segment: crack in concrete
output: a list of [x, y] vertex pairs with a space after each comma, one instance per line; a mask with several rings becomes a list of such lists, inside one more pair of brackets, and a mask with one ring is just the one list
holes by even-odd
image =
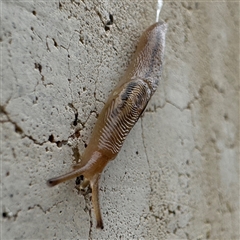
[[39, 142], [31, 136], [30, 136], [25, 133], [24, 132], [20, 126], [10, 118], [6, 110], [5, 111], [5, 107], [1, 106], [0, 105], [1, 112], [5, 114], [7, 118], [7, 120], [1, 121], [0, 122], [0, 123], [9, 122], [13, 124], [15, 128], [15, 132], [21, 135], [23, 139], [25, 137], [26, 137], [33, 141], [34, 143], [38, 145], [42, 145], [47, 142], [49, 141]]
[[91, 240], [92, 240], [92, 232], [93, 224], [92, 215], [91, 208], [89, 208], [89, 212], [90, 222], [89, 234], [88, 239]]
[[[104, 104], [106, 103], [97, 98], [96, 94], [97, 95], [96, 91], [97, 93], [96, 89], [97, 91], [98, 78], [95, 80], [95, 85], [94, 94], [95, 102], [97, 102], [97, 101], [102, 103]], [[101, 59], [100, 63], [97, 67], [97, 70], [98, 74], [97, 75], [99, 76], [100, 75], [99, 70], [101, 68], [103, 61], [102, 60], [102, 56], [101, 54]]]
[[82, 191], [84, 190], [80, 188], [82, 187], [76, 186], [75, 185], [75, 189], [79, 192], [77, 193], [80, 194], [84, 197], [85, 204], [84, 211], [89, 214], [90, 221], [90, 225], [88, 237], [89, 240], [92, 240], [92, 233], [93, 225], [92, 214], [91, 205], [91, 201], [89, 197], [89, 193], [91, 193], [91, 190], [89, 186], [88, 186], [86, 191]]
[[[143, 118], [141, 118], [141, 123], [142, 137], [142, 141], [144, 148], [145, 155], [147, 160], [149, 172], [149, 179], [150, 193], [150, 197], [153, 191], [152, 181], [152, 177], [150, 165], [149, 157], [148, 157], [146, 144], [144, 138], [144, 133]], [[140, 216], [140, 218], [139, 222], [141, 222], [141, 218], [142, 218], [144, 214], [143, 212], [143, 215]], [[150, 203], [151, 199], [149, 197], [149, 206], [151, 205]], [[148, 214], [147, 214], [148, 216], [150, 215]]]
[[[145, 155], [146, 157], [149, 169], [150, 179], [151, 180], [151, 176], [150, 166], [150, 162], [148, 157], [146, 145], [144, 139], [144, 133], [143, 128], [144, 130], [143, 125], [143, 118], [141, 118], [141, 122], [142, 136], [142, 141], [144, 148]], [[151, 181], [150, 180], [150, 184], [151, 190], [152, 191]]]
[[48, 142], [54, 143], [58, 146], [56, 147], [62, 147], [60, 146], [68, 144], [69, 140], [78, 137], [79, 133], [78, 134], [79, 130], [78, 128], [74, 133], [69, 136], [68, 137], [67, 139], [59, 141], [55, 141], [53, 135], [50, 135], [49, 139], [45, 141], [41, 142], [40, 142], [32, 137], [32, 136], [26, 134], [20, 126], [10, 118], [7, 112], [3, 106], [0, 106], [0, 108], [1, 112], [5, 114], [7, 118], [7, 120], [0, 121], [0, 123], [9, 122], [13, 124], [15, 128], [15, 132], [21, 135], [22, 139], [23, 138], [27, 137], [29, 139], [35, 144], [41, 146]]
[[[59, 204], [65, 201], [61, 201], [59, 202], [58, 202], [54, 204], [46, 210], [44, 210], [44, 208], [39, 204], [35, 204], [32, 206], [28, 207], [26, 211], [29, 211], [35, 209], [37, 206], [45, 215], [48, 212], [50, 212], [52, 208], [57, 206]], [[9, 219], [13, 218], [14, 221], [16, 221], [18, 217], [18, 214], [24, 210], [21, 209], [17, 210], [15, 214], [12, 213], [9, 209], [5, 207], [5, 211], [4, 209], [3, 214], [4, 217]]]
[[193, 98], [189, 101], [188, 102], [185, 107], [181, 108], [171, 101], [167, 99], [165, 101], [163, 105], [161, 106], [155, 106], [154, 104], [154, 110], [148, 109], [146, 109], [145, 113], [153, 113], [157, 111], [159, 109], [163, 109], [166, 105], [167, 103], [173, 106], [182, 112], [186, 110], [191, 110], [191, 105], [194, 104], [195, 101], [199, 101], [201, 99], [200, 95], [202, 94], [204, 88], [208, 86], [213, 88], [217, 90], [218, 93], [223, 94], [222, 90], [215, 84], [214, 85], [209, 83], [205, 83], [200, 87], [198, 91], [198, 95], [197, 96], [193, 96]]
[[[165, 107], [166, 103], [166, 100], [162, 106], [156, 106], [154, 103], [153, 106], [154, 110], [152, 110], [147, 107], [145, 111], [144, 110], [144, 114], [145, 112], [148, 113], [156, 113], [158, 109], [163, 109]], [[151, 108], [150, 105], [149, 107]]]
[[27, 211], [35, 209], [37, 207], [45, 214], [48, 212], [50, 212], [52, 208], [56, 207], [57, 205], [64, 202], [63, 200], [61, 201], [60, 201], [52, 205], [52, 206], [45, 210], [44, 209], [40, 204], [35, 204], [32, 206], [28, 207], [28, 210]]
[[[14, 70], [12, 62], [12, 56], [11, 51], [9, 47], [7, 47], [8, 53], [9, 58], [7, 58], [9, 63], [8, 66], [10, 66], [11, 71], [12, 70], [15, 81], [16, 82], [18, 82], [17, 77], [17, 75], [15, 71]], [[8, 105], [10, 101], [12, 98], [12, 96], [8, 96], [10, 97], [6, 100], [5, 105]], [[2, 75], [3, 78], [3, 71], [1, 71]], [[1, 80], [1, 84], [3, 84], [2, 82]], [[2, 66], [0, 67], [2, 68]], [[4, 69], [0, 69], [2, 70]]]

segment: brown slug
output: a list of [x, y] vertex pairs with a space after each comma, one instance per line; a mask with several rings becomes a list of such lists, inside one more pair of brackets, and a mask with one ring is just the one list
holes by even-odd
[[165, 37], [167, 29], [166, 23], [162, 22], [157, 22], [149, 27], [143, 34], [140, 39], [136, 52], [125, 74], [120, 81], [109, 97], [98, 118], [88, 145], [81, 157], [80, 163], [76, 164], [71, 172], [48, 180], [48, 186], [54, 186], [60, 183], [77, 177], [81, 175], [85, 177], [82, 183], [82, 187], [90, 186], [92, 190], [92, 201], [95, 213], [98, 228], [103, 228], [103, 223], [100, 210], [98, 191], [98, 184], [101, 173], [109, 161], [114, 159], [120, 150], [126, 137], [143, 112], [156, 89], [161, 76], [165, 43]]

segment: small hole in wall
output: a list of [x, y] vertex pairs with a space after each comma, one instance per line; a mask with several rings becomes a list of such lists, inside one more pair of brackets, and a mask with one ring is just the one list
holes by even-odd
[[73, 124], [75, 126], [77, 126], [78, 118], [78, 112], [75, 113], [75, 118]]
[[86, 149], [88, 145], [85, 143], [84, 146]]
[[168, 210], [169, 216], [171, 214], [176, 215], [176, 213], [173, 209], [173, 211], [169, 209]]
[[76, 186], [77, 185], [80, 185], [81, 181], [85, 180], [84, 179], [83, 175], [81, 175], [77, 177], [75, 181]]
[[111, 14], [109, 14], [109, 20], [105, 25], [105, 31], [109, 31], [110, 29], [109, 25], [110, 27], [113, 23], [113, 15]]
[[32, 14], [36, 16], [36, 11], [34, 10], [33, 9]]
[[9, 176], [10, 174], [10, 172], [8, 170], [6, 173], [6, 176]]
[[136, 151], [136, 155], [140, 154], [138, 153], [140, 152]]
[[105, 25], [104, 29], [106, 30], [104, 31], [109, 31], [110, 29], [111, 28], [107, 25]]
[[35, 63], [35, 69], [38, 69], [41, 74], [42, 71], [42, 65], [38, 63]]
[[2, 215], [3, 218], [7, 218], [8, 214], [5, 212], [3, 212]]
[[79, 40], [83, 45], [84, 43], [84, 37], [82, 36], [80, 36]]
[[226, 112], [224, 115], [224, 119], [227, 120], [228, 120], [228, 116]]
[[55, 39], [53, 37], [52, 39], [54, 43], [54, 46], [57, 47], [58, 45]]
[[109, 17], [110, 21], [109, 25], [112, 25], [113, 23], [113, 15], [109, 13]]
[[50, 135], [48, 140], [51, 142], [54, 142], [54, 136], [52, 134]]
[[79, 138], [80, 136], [80, 131], [78, 130], [74, 133], [74, 137]]
[[105, 25], [105, 31], [109, 31], [110, 29], [111, 28], [107, 25]]
[[80, 185], [81, 182], [80, 177], [77, 177], [75, 181], [76, 186], [77, 185]]
[[[15, 126], [15, 132], [20, 134], [24, 132], [23, 131], [19, 126]], [[23, 119], [22, 121], [24, 121]]]
[[58, 148], [62, 147], [63, 143], [59, 141], [57, 142], [56, 143], [57, 147], [60, 147]]

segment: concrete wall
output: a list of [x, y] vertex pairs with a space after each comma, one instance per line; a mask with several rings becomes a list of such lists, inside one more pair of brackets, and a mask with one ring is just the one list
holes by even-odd
[[[1, 224], [2, 239], [187, 239], [239, 239], [239, 118], [239, 82], [239, 3], [214, 2], [165, 2], [160, 17], [168, 22], [168, 29], [163, 77], [159, 87], [148, 106], [146, 111], [129, 135], [119, 155], [103, 172], [100, 184], [100, 198], [105, 228], [101, 231], [95, 228], [95, 217], [91, 206], [90, 195], [80, 195], [73, 180], [53, 188], [47, 188], [46, 179], [68, 171], [87, 143], [98, 114], [111, 91], [128, 65], [142, 31], [155, 21], [155, 0], [141, 1], [78, 0], [68, 1], [5, 1], [0, 2], [2, 30], [0, 38], [2, 75], [1, 98], [1, 152], [2, 164], [1, 175], [2, 211]], [[110, 13], [113, 17], [113, 25], [105, 26], [110, 19]]]

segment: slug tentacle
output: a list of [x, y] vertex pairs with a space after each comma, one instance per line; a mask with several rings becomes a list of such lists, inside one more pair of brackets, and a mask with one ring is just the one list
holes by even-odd
[[97, 224], [97, 226], [95, 227], [103, 229], [103, 223], [100, 209], [99, 200], [99, 184], [100, 174], [96, 174], [92, 180], [91, 178], [90, 184], [92, 191], [92, 201], [96, 218]]
[[66, 174], [53, 178], [52, 178], [47, 181], [47, 185], [51, 187], [54, 186], [58, 185], [59, 184], [68, 180], [72, 179], [81, 175], [86, 171], [86, 167], [82, 167], [84, 168], [77, 169], [70, 172]]
[[94, 128], [88, 145], [81, 157], [81, 162], [74, 165], [72, 171], [64, 175], [48, 180], [48, 186], [54, 186], [60, 183], [82, 175], [84, 179], [80, 184], [84, 189], [89, 183], [92, 190], [92, 202], [97, 221], [97, 227], [103, 228], [103, 223], [99, 203], [99, 195], [98, 188], [100, 175], [103, 170], [109, 161], [114, 159], [120, 150], [126, 137], [137, 121], [145, 109], [151, 97], [155, 92], [161, 76], [164, 50], [165, 46], [165, 37], [167, 28], [166, 24], [162, 22], [158, 22], [149, 27], [143, 34], [141, 38], [134, 57], [125, 74], [115, 89], [110, 96], [99, 116]]

